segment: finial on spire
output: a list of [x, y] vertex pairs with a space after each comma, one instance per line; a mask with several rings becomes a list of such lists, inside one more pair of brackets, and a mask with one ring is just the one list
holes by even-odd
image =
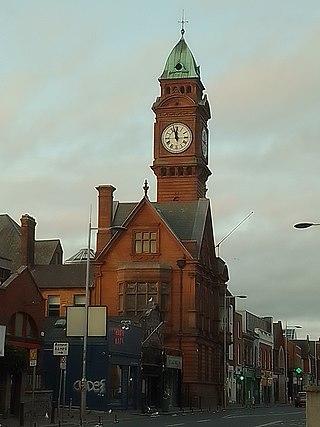
[[181, 21], [179, 21], [177, 22], [181, 24], [181, 35], [183, 39], [185, 31], [184, 25], [189, 22], [186, 20], [185, 19], [185, 13], [183, 8], [182, 13], [182, 17]]
[[149, 188], [147, 180], [147, 178], [144, 182], [143, 191], [144, 189], [145, 197], [148, 197], [148, 192]]

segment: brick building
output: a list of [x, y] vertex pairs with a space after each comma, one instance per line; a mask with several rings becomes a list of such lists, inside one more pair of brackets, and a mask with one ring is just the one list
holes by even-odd
[[152, 167], [157, 181], [157, 201], [149, 201], [147, 182], [144, 187], [144, 195], [138, 203], [124, 203], [114, 200], [114, 186], [101, 184], [98, 188], [98, 215], [97, 252], [95, 260], [95, 283], [91, 293], [91, 305], [107, 305], [111, 316], [121, 316], [137, 321], [148, 308], [150, 301], [159, 308], [163, 325], [156, 331], [164, 337], [163, 349], [164, 363], [159, 358], [159, 354], [154, 354], [154, 363], [143, 364], [142, 387], [149, 404], [159, 406], [164, 393], [169, 394], [171, 405], [183, 404], [204, 406], [222, 404], [223, 392], [223, 338], [221, 320], [228, 270], [223, 260], [216, 256], [210, 201], [206, 196], [206, 182], [211, 173], [208, 167], [208, 148], [209, 141], [207, 123], [211, 116], [209, 104], [201, 81], [199, 68], [186, 42], [182, 30], [182, 36], [167, 58], [163, 72], [159, 79], [161, 92], [152, 106], [155, 114], [154, 133], [154, 158]]

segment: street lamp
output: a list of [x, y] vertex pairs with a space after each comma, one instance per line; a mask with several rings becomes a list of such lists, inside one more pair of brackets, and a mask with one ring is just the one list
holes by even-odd
[[224, 319], [223, 326], [223, 353], [224, 357], [223, 362], [223, 380], [224, 390], [223, 388], [224, 408], [228, 407], [227, 406], [227, 380], [228, 376], [227, 373], [227, 368], [228, 364], [227, 363], [228, 358], [227, 351], [227, 321], [228, 317], [227, 314], [227, 300], [239, 298], [240, 299], [246, 299], [248, 295], [227, 295], [227, 287], [225, 288], [224, 301], [224, 311], [223, 315]]
[[96, 227], [92, 227], [91, 218], [91, 214], [90, 217], [88, 227], [88, 243], [87, 250], [86, 269], [85, 292], [85, 304], [84, 327], [83, 343], [82, 354], [82, 374], [81, 385], [80, 408], [80, 425], [83, 426], [84, 422], [86, 406], [87, 382], [86, 372], [87, 358], [88, 325], [89, 301], [89, 293], [90, 271], [90, 266], [91, 236], [91, 232], [94, 230], [102, 231], [115, 230], [121, 231], [122, 230], [126, 230], [127, 228], [123, 226], [112, 226], [104, 228]]
[[298, 223], [294, 225], [294, 228], [301, 229], [308, 228], [314, 226], [320, 226], [320, 223], [300, 222], [302, 223]]
[[291, 329], [300, 329], [303, 327], [299, 325], [294, 325], [292, 326], [287, 324], [287, 322], [286, 321], [285, 331], [284, 329], [285, 335], [284, 333], [285, 339], [285, 384], [285, 403], [288, 403], [288, 338], [287, 331]]

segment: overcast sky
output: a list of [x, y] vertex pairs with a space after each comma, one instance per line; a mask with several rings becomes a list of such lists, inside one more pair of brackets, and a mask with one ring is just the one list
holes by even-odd
[[90, 204], [96, 221], [96, 185], [111, 184], [117, 188], [115, 199], [122, 201], [139, 201], [143, 196], [143, 181], [149, 179], [150, 199], [155, 201], [156, 185], [150, 166], [153, 160], [153, 115], [151, 105], [159, 94], [158, 80], [169, 52], [180, 38], [180, 20], [184, 8], [187, 21], [185, 38], [197, 61], [211, 106], [213, 117], [210, 122], [210, 168], [213, 172], [208, 184], [213, 214], [216, 243], [220, 241], [250, 213], [255, 212], [221, 244], [219, 254], [229, 265], [231, 293], [248, 295], [247, 300], [238, 300], [238, 307], [262, 316], [267, 315], [290, 325], [302, 325], [297, 336], [317, 339], [320, 335], [320, 227], [303, 230], [295, 230], [292, 224], [302, 221], [320, 222], [319, 171], [320, 145], [320, 0], [161, 0], [112, 1], [108, 0], [0, 0], [0, 57], [1, 213], [7, 213], [18, 222], [22, 214], [28, 213], [37, 219], [37, 239], [60, 238], [67, 258], [87, 244], [87, 228]]

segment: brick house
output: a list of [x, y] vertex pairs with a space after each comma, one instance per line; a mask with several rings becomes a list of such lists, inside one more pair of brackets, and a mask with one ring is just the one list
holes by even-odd
[[[0, 325], [5, 326], [6, 333], [4, 351], [4, 356], [0, 358], [0, 413], [18, 413], [20, 402], [26, 400], [24, 396], [25, 389], [30, 388], [30, 379], [29, 355], [30, 349], [37, 353], [40, 362], [37, 366], [37, 386], [41, 388], [41, 349], [43, 341], [43, 323], [46, 315], [60, 315], [64, 313], [65, 305], [73, 305], [77, 300], [76, 294], [81, 304], [81, 294], [84, 294], [85, 271], [83, 265], [62, 265], [63, 251], [59, 240], [35, 240], [36, 220], [27, 214], [22, 216], [20, 227], [8, 214], [2, 214], [0, 219]], [[61, 300], [62, 304], [57, 307], [57, 294]], [[51, 294], [55, 299], [50, 303]]]
[[0, 285], [0, 325], [6, 326], [6, 334], [4, 350], [4, 355], [0, 359], [0, 413], [7, 414], [18, 414], [19, 406], [27, 384], [27, 379], [29, 352], [31, 349], [39, 355], [39, 351], [41, 348], [44, 313], [44, 300], [30, 272], [26, 266], [22, 266], [6, 280]]

